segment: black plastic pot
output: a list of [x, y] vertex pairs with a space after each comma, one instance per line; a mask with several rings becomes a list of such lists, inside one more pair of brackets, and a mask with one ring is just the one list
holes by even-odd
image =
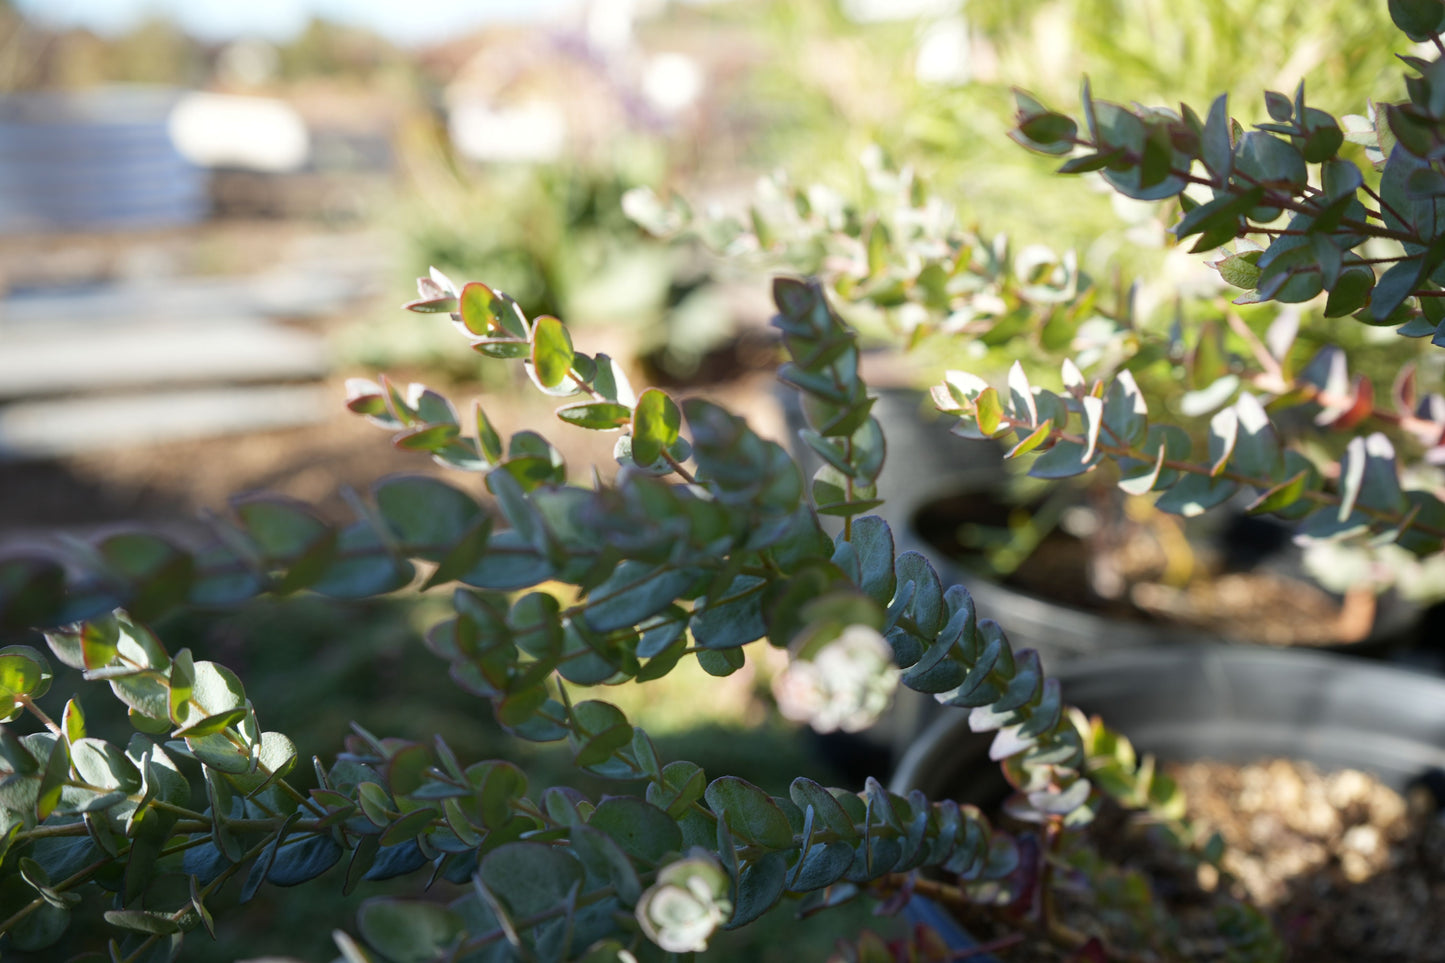
[[[1309, 762], [1326, 771], [1349, 768], [1369, 772], [1398, 792], [1423, 783], [1445, 807], [1445, 679], [1332, 653], [1173, 643], [1066, 662], [1053, 673], [1062, 682], [1064, 702], [1103, 719], [1141, 750], [1172, 761], [1212, 760], [1240, 764], [1275, 757]], [[910, 748], [895, 771], [889, 789], [901, 794], [918, 788], [931, 798], [952, 798], [987, 808], [999, 805], [1009, 791], [997, 764], [987, 757], [991, 736], [970, 731], [966, 712], [944, 712]], [[925, 899], [915, 897], [905, 909], [910, 920], [933, 926], [954, 950], [973, 953], [979, 945], [945, 911]], [[976, 955], [977, 963], [1000, 963], [993, 955]]]
[[[880, 389], [873, 412], [884, 428], [889, 450], [877, 488], [885, 501], [877, 512], [890, 523], [898, 551], [915, 550], [930, 558], [945, 584], [963, 584], [971, 591], [980, 613], [998, 621], [1016, 647], [1038, 649], [1046, 666], [1073, 657], [1155, 644], [1167, 633], [1168, 640], [1203, 643], [1220, 640], [1220, 636], [1203, 629], [1098, 612], [1018, 589], [967, 567], [938, 549], [939, 537], [919, 527], [929, 522], [930, 507], [955, 497], [977, 495], [986, 499], [1004, 490], [1009, 474], [1003, 466], [1002, 449], [996, 444], [966, 440], [952, 434], [953, 418], [937, 414], [926, 392], [902, 387]], [[1379, 599], [1373, 631], [1361, 642], [1327, 646], [1335, 651], [1384, 656], [1416, 643], [1421, 609], [1387, 593]], [[1289, 545], [1288, 528], [1279, 528], [1279, 544], [1259, 551], [1270, 555], [1264, 566], [1308, 582], [1299, 565], [1299, 552]], [[785, 391], [781, 398], [794, 437], [803, 423], [795, 392]], [[822, 463], [806, 446], [795, 444], [795, 452], [809, 471]], [[1008, 513], [1004, 510], [995, 522], [1001, 526]], [[1246, 557], [1255, 547], [1245, 547]]]
[[[1422, 781], [1435, 788], [1445, 779], [1445, 680], [1349, 656], [1310, 651], [1170, 643], [1063, 663], [1051, 673], [1061, 681], [1064, 701], [1103, 721], [1130, 738], [1138, 749], [1175, 762], [1205, 759], [1238, 764], [1269, 757], [1287, 757], [1330, 770], [1352, 768], [1370, 772], [1396, 791]], [[1007, 790], [997, 765], [987, 758], [991, 737], [970, 732], [966, 713], [945, 711], [905, 753], [890, 783], [895, 793], [919, 788], [932, 797], [950, 796], [982, 804], [1000, 799]]]
[[[935, 494], [910, 504], [899, 501], [882, 509], [902, 547], [927, 554], [946, 584], [957, 582], [968, 587], [980, 609], [1005, 627], [1016, 647], [1037, 648], [1047, 664], [1066, 658], [1155, 644], [1165, 637], [1182, 642], [1233, 641], [1205, 629], [1150, 619], [1139, 612], [1101, 612], [1102, 599], [1069, 601], [1063, 584], [1053, 598], [1014, 586], [968, 568], [940, 546], [947, 543], [948, 503], [965, 504], [986, 523], [1003, 526], [1010, 508], [999, 487], [983, 488], [965, 479], [944, 495]], [[1266, 571], [1309, 585], [1299, 550], [1291, 542], [1288, 526], [1239, 514], [1211, 519], [1222, 524], [1208, 536], [1214, 550], [1239, 554], [1243, 569]], [[1387, 592], [1377, 600], [1372, 629], [1363, 640], [1345, 643], [1300, 644], [1305, 648], [1323, 648], [1360, 655], [1384, 656], [1414, 643], [1421, 619], [1421, 608]], [[1088, 552], [1078, 541], [1056, 531], [1050, 534], [1076, 555]], [[1082, 581], [1082, 559], [1075, 568], [1079, 577], [1064, 582]], [[1115, 606], [1124, 611], [1132, 608], [1122, 601]], [[1077, 584], [1075, 594], [1086, 595]]]

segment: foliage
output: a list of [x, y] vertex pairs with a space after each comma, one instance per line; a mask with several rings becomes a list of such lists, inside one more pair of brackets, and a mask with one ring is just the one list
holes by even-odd
[[[1360, 104], [1364, 97], [1385, 98], [1397, 35], [1381, 3], [1325, 0], [1308, 6], [1252, 3], [1247, 0], [1018, 0], [1005, 4], [971, 4], [931, 20], [853, 23], [841, 14], [838, 0], [789, 0], [740, 7], [731, 16], [763, 21], [761, 69], [751, 76], [747, 102], [771, 120], [749, 144], [753, 168], [767, 171], [781, 164], [798, 177], [816, 178], [850, 195], [856, 180], [845, 164], [869, 143], [883, 143], [897, 156], [909, 158], [934, 184], [948, 184], [949, 195], [973, 217], [1026, 243], [1044, 240], [1061, 247], [1116, 249], [1121, 226], [1105, 195], [1076, 190], [1043, 175], [1046, 169], [1009, 155], [1002, 142], [1010, 125], [1003, 94], [1024, 78], [1044, 98], [1058, 99], [1077, 89], [1079, 75], [1089, 73], [1100, 89], [1121, 90], [1146, 103], [1162, 97], [1201, 100], [1227, 90], [1236, 100], [1265, 88], [1291, 87], [1307, 74], [1319, 103], [1336, 110]], [[966, 39], [948, 55], [965, 81], [937, 84], [918, 77], [918, 60], [931, 40], [952, 27]], [[1122, 251], [1133, 269], [1153, 268], [1154, 259], [1136, 249]], [[715, 16], [727, 18], [727, 4]]]
[[[887, 526], [871, 515], [884, 441], [858, 370], [857, 342], [813, 285], [782, 279], [774, 286], [790, 360], [779, 375], [802, 393], [809, 425], [803, 439], [826, 460], [809, 489], [785, 451], [715, 404], [632, 390], [612, 359], [578, 353], [557, 318], [526, 318], [515, 301], [476, 282], [458, 289], [434, 274], [411, 310], [447, 314], [479, 354], [521, 362], [538, 389], [564, 400], [559, 419], [594, 430], [626, 429], [616, 448], [622, 469], [614, 486], [566, 484], [562, 459], [541, 434], [523, 431], [504, 444], [480, 409], [468, 434], [450, 401], [418, 385], [352, 383], [350, 407], [394, 433], [394, 443], [484, 476], [496, 510], [435, 479], [383, 479], [349, 526], [331, 525], [303, 504], [266, 496], [240, 499], [210, 545], [193, 551], [146, 532], [111, 536], [71, 558], [11, 558], [2, 568], [4, 626], [44, 625], [51, 654], [87, 681], [108, 683], [136, 732], [122, 746], [90, 733], [73, 697], [57, 721], [36, 704], [53, 681], [50, 660], [27, 645], [0, 653], [8, 720], [36, 719], [38, 732], [4, 730], [7, 935], [15, 949], [41, 948], [61, 935], [76, 904], [107, 890], [119, 959], [168, 958], [188, 930], [207, 925], [217, 892], [236, 877], [244, 903], [264, 884], [295, 885], [344, 865], [344, 888], [421, 869], [466, 888], [447, 904], [376, 898], [361, 904], [357, 923], [362, 939], [384, 959], [598, 958], [700, 946], [717, 923], [740, 927], [788, 897], [816, 909], [871, 888], [893, 892], [915, 867], [940, 866], [989, 903], [1017, 898], [1026, 849], [970, 806], [890, 793], [873, 780], [857, 795], [798, 778], [782, 798], [729, 774], [709, 779], [694, 762], [661, 759], [652, 740], [606, 701], [573, 701], [560, 681], [588, 684], [657, 679], [688, 656], [718, 676], [742, 666], [745, 645], [764, 637], [805, 659], [860, 631], [886, 639], [905, 684], [969, 710], [974, 729], [997, 732], [993, 750], [1019, 791], [1014, 813], [1057, 827], [1087, 823], [1091, 794], [1081, 737], [1032, 651], [1014, 652], [995, 622], [978, 617], [965, 589], [945, 589], [921, 555], [895, 555]], [[491, 701], [499, 724], [524, 741], [566, 741], [579, 771], [622, 782], [630, 792], [594, 800], [556, 786], [532, 796], [519, 768], [499, 759], [463, 765], [440, 735], [432, 744], [376, 737], [359, 725], [331, 766], [315, 761], [317, 788], [302, 793], [288, 778], [298, 753], [286, 735], [264, 730], [239, 678], [220, 665], [167, 649], [142, 623], [184, 604], [227, 604], [261, 591], [355, 597], [397, 590], [422, 566], [427, 587], [459, 580], [449, 616], [426, 639], [460, 687]], [[843, 533], [830, 540], [819, 526], [819, 514], [843, 518]], [[347, 958], [363, 958], [350, 937], [337, 937]]]
[[[449, 155], [432, 130], [409, 129], [400, 149], [408, 181], [387, 221], [405, 243], [406, 264], [435, 264], [454, 276], [484, 276], [536, 312], [566, 317], [576, 327], [605, 328], [623, 351], [639, 356], [661, 351], [663, 365], [683, 369], [732, 333], [734, 322], [723, 309], [714, 279], [698, 272], [680, 254], [654, 245], [623, 215], [619, 199], [630, 186], [656, 178], [664, 153], [659, 140], [637, 131], [618, 134], [613, 153], [603, 160], [475, 167]], [[462, 364], [446, 332], [401, 323], [390, 314], [353, 325], [344, 333], [343, 352], [366, 366], [417, 364], [467, 377], [477, 376], [477, 364]]]
[[[1248, 132], [1229, 116], [1224, 96], [1205, 113], [1124, 106], [1095, 99], [1084, 84], [1084, 122], [1050, 110], [1020, 90], [1015, 140], [1038, 152], [1067, 157], [1060, 171], [1098, 177], [1127, 198], [1177, 201], [1183, 214], [1172, 231], [1195, 252], [1221, 250], [1210, 265], [1225, 283], [1246, 291], [1227, 306], [1210, 297], [1177, 304], [1166, 328], [1143, 310], [1122, 278], [1107, 292], [1078, 268], [1076, 257], [1033, 245], [1012, 253], [1008, 241], [958, 229], [946, 202], [929, 192], [910, 168], [892, 169], [877, 153], [864, 157], [870, 203], [854, 206], [822, 187], [793, 188], [780, 178], [764, 185], [744, 222], [719, 215], [695, 217], [685, 201], [636, 190], [626, 198], [631, 216], [660, 236], [694, 235], [716, 253], [818, 272], [838, 296], [877, 316], [915, 344], [931, 335], [966, 336], [968, 347], [1013, 359], [1006, 378], [994, 377], [976, 357], [969, 371], [951, 371], [933, 393], [939, 410], [960, 416], [958, 435], [1004, 441], [1009, 458], [1031, 457], [1030, 476], [1055, 481], [1114, 463], [1120, 489], [1131, 496], [1158, 492], [1155, 508], [1188, 517], [1247, 494], [1247, 510], [1297, 521], [1300, 538], [1319, 547], [1344, 541], [1389, 562], [1368, 574], [1378, 589], [1395, 583], [1416, 596], [1439, 597], [1439, 579], [1423, 574], [1440, 560], [1445, 528], [1438, 464], [1445, 458], [1445, 396], [1422, 387], [1440, 368], [1431, 346], [1445, 343], [1445, 283], [1430, 177], [1436, 177], [1443, 131], [1431, 91], [1445, 86], [1441, 62], [1409, 57], [1408, 99], [1341, 122], [1305, 103], [1303, 84], [1293, 96], [1266, 95], [1271, 120]], [[1382, 349], [1378, 335], [1337, 330], [1345, 316], [1419, 340]], [[1307, 303], [1324, 316], [1308, 324], [1292, 306], [1268, 315], [1264, 306]], [[1365, 171], [1348, 156], [1354, 141], [1374, 160]]]
[[[1077, 844], [1104, 794], [1151, 813], [1193, 860], [1217, 864], [1219, 845], [1183, 822], [1178, 790], [1119, 736], [1065, 709], [1058, 682], [916, 552], [900, 552], [876, 509], [886, 442], [860, 371], [859, 340], [817, 283], [779, 277], [772, 290], [786, 359], [778, 375], [801, 399], [804, 443], [823, 463], [809, 480], [786, 451], [716, 403], [634, 388], [612, 357], [579, 353], [565, 324], [476, 281], [459, 287], [434, 270], [407, 309], [445, 316], [479, 356], [521, 366], [568, 426], [618, 433], [616, 481], [575, 484], [548, 433], [528, 430], [503, 439], [479, 404], [468, 413], [424, 385], [353, 379], [347, 406], [392, 434], [393, 444], [481, 478], [470, 491], [426, 476], [381, 479], [343, 525], [300, 503], [267, 495], [239, 498], [204, 543], [182, 545], [144, 530], [0, 562], [0, 632], [43, 629], [50, 656], [30, 644], [0, 649], [0, 930], [7, 950], [44, 950], [64, 934], [78, 910], [103, 907], [112, 960], [167, 960], [212, 914], [227, 886], [245, 904], [264, 886], [295, 886], [333, 871], [342, 888], [426, 871], [439, 892], [428, 899], [370, 898], [334, 938], [343, 960], [657, 960], [705, 949], [719, 927], [741, 928], [784, 903], [811, 914], [866, 894], [894, 912], [916, 895], [994, 909], [1018, 931], [1091, 959], [1104, 955], [1111, 934], [1069, 930], [1051, 915], [1050, 887], [1082, 872], [1103, 918], [1124, 920], [1112, 958], [1179, 958], [1164, 911], [1144, 889]], [[1285, 313], [1262, 336], [1237, 315], [1162, 336], [1143, 326], [1125, 300], [1107, 311], [1068, 257], [1028, 258], [909, 212], [937, 211], [902, 178], [902, 219], [858, 218], [795, 193], [798, 232], [860, 256], [839, 271], [827, 250], [814, 250], [835, 291], [893, 310], [915, 305], [916, 332], [939, 327], [1055, 353], [1092, 340], [1089, 358], [1061, 362], [1058, 391], [1041, 387], [1017, 364], [1001, 389], [970, 373], [952, 372], [933, 394], [969, 437], [1010, 438], [1038, 477], [1063, 478], [1113, 462], [1126, 492], [1158, 492], [1161, 509], [1195, 515], [1248, 488], [1256, 510], [1294, 519], [1306, 537], [1364, 536], [1434, 558], [1445, 541], [1445, 507], [1429, 485], [1403, 483], [1389, 432], [1439, 447], [1445, 403], [1400, 377], [1394, 411], [1376, 411], [1368, 380], [1352, 380], [1338, 347], [1297, 364], [1298, 315]], [[1272, 122], [1247, 133], [1230, 122], [1222, 99], [1207, 115], [1124, 108], [1085, 96], [1085, 125], [1021, 94], [1017, 139], [1103, 177], [1130, 197], [1181, 200], [1180, 236], [1203, 235], [1202, 250], [1261, 235], [1257, 257], [1235, 250], [1219, 267], [1257, 302], [1294, 302], [1330, 291], [1325, 311], [1436, 338], [1435, 298], [1445, 285], [1434, 218], [1440, 62], [1413, 61], [1408, 104], [1379, 106], [1367, 139], [1385, 149], [1378, 188], [1346, 157], [1344, 127], [1295, 98], [1267, 97]], [[498, 725], [523, 742], [565, 744], [575, 771], [610, 782], [617, 793], [531, 785], [519, 766], [499, 758], [463, 763], [443, 733], [428, 742], [375, 735], [359, 723], [330, 764], [313, 758], [315, 788], [300, 789], [293, 740], [264, 728], [239, 676], [185, 648], [172, 652], [145, 624], [177, 609], [308, 591], [345, 600], [419, 585], [424, 590], [455, 583], [448, 612], [425, 639], [459, 688], [488, 701]], [[797, 777], [784, 795], [661, 753], [651, 737], [609, 701], [573, 698], [570, 687], [654, 682], [688, 659], [713, 676], [731, 675], [761, 639], [808, 663], [827, 716], [846, 729], [874, 710], [886, 676], [968, 713], [1014, 791], [1003, 809], [1024, 829], [1001, 830], [974, 806], [890, 792], [872, 778], [856, 793]], [[1138, 370], [1185, 369], [1196, 389], [1185, 408], [1212, 416], [1202, 448], [1170, 420], [1152, 422]], [[1224, 899], [1216, 908], [1221, 958], [1278, 961], [1282, 944], [1262, 913]], [[106, 739], [70, 696], [55, 714], [40, 704], [55, 681], [54, 658], [71, 683], [104, 683], [125, 708], [132, 731]], [[1350, 434], [1337, 461], [1286, 447], [1278, 413], [1303, 405], [1320, 423]], [[1440, 44], [1445, 2], [1400, 0], [1390, 10], [1407, 35]], [[895, 946], [867, 933], [839, 959], [939, 959], [932, 936]], [[860, 681], [848, 673], [880, 652], [891, 656]], [[766, 218], [753, 218], [752, 241], [771, 249]]]

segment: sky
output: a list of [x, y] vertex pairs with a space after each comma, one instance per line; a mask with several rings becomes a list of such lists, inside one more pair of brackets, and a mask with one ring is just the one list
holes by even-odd
[[488, 22], [534, 19], [574, 5], [576, 0], [16, 0], [21, 12], [49, 25], [84, 26], [102, 33], [120, 33], [148, 16], [159, 15], [172, 20], [197, 37], [210, 42], [252, 35], [282, 41], [300, 31], [313, 15], [372, 28], [398, 44], [431, 43]]

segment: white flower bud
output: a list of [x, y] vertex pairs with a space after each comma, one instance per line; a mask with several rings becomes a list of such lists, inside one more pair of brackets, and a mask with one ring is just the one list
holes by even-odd
[[773, 690], [781, 712], [789, 719], [807, 723], [819, 732], [843, 731], [856, 732], [871, 726], [889, 705], [901, 674], [893, 663], [891, 647], [874, 628], [855, 624], [845, 629], [837, 638], [823, 646], [810, 660], [795, 659], [774, 679]]
[[656, 882], [639, 899], [635, 913], [645, 935], [662, 949], [673, 953], [706, 951], [708, 937], [731, 916], [732, 906], [727, 897], [729, 882], [727, 875], [714, 857], [702, 849], [694, 848], [686, 857], [668, 865], [659, 872]]

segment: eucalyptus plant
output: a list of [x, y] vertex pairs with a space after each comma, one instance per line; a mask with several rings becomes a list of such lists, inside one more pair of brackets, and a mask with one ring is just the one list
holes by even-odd
[[[899, 552], [877, 509], [886, 442], [859, 370], [859, 341], [818, 281], [775, 280], [782, 383], [798, 394], [806, 426], [799, 439], [823, 464], [808, 480], [788, 452], [718, 404], [633, 388], [616, 360], [576, 350], [566, 325], [476, 281], [460, 286], [434, 271], [406, 308], [452, 325], [477, 354], [522, 368], [537, 390], [558, 400], [556, 429], [616, 432], [614, 479], [575, 483], [548, 430], [501, 436], [479, 403], [467, 413], [425, 385], [351, 380], [346, 404], [408, 449], [481, 481], [466, 488], [421, 475], [381, 479], [341, 525], [301, 502], [268, 495], [241, 497], [193, 543], [143, 529], [0, 560], [0, 634], [43, 633], [43, 641], [0, 648], [0, 951], [44, 951], [62, 938], [82, 906], [102, 909], [113, 961], [168, 960], [212, 921], [223, 888], [246, 903], [264, 886], [299, 886], [339, 866], [342, 889], [410, 874], [435, 890], [425, 898], [369, 897], [333, 934], [342, 961], [663, 960], [702, 951], [718, 928], [745, 926], [784, 902], [807, 914], [865, 896], [894, 911], [917, 895], [993, 909], [1020, 934], [1090, 957], [1181, 960], [1187, 952], [1164, 907], [1135, 879], [1080, 846], [1104, 797], [1148, 811], [1187, 858], [1218, 865], [1221, 844], [1186, 823], [1178, 788], [1118, 735], [1066, 708], [1058, 682], [917, 552]], [[970, 436], [1013, 439], [1012, 456], [1038, 453], [1031, 472], [1052, 479], [1115, 463], [1126, 492], [1157, 492], [1160, 508], [1192, 515], [1249, 488], [1255, 510], [1291, 518], [1312, 538], [1362, 534], [1431, 557], [1445, 544], [1445, 506], [1429, 485], [1402, 483], [1392, 433], [1439, 452], [1445, 403], [1399, 378], [1394, 409], [1381, 409], [1337, 349], [1297, 363], [1291, 314], [1259, 334], [1234, 314], [1184, 337], [1150, 333], [1120, 299], [1109, 312], [1068, 256], [1027, 264], [939, 219], [862, 220], [794, 196], [800, 219], [818, 218], [863, 257], [846, 272], [821, 259], [836, 288], [980, 338], [1072, 350], [1099, 316], [1124, 347], [1062, 362], [1057, 391], [1015, 366], [1001, 389], [970, 373], [951, 373], [933, 395]], [[1125, 108], [1084, 96], [1084, 126], [1021, 93], [1018, 138], [1136, 198], [1177, 198], [1186, 211], [1175, 232], [1204, 250], [1261, 237], [1217, 263], [1248, 301], [1295, 301], [1329, 293], [1324, 311], [1438, 340], [1445, 278], [1435, 213], [1445, 105], [1445, 60], [1412, 59], [1408, 104], [1378, 106], [1359, 135], [1381, 154], [1380, 183], [1343, 156], [1345, 128], [1296, 97], [1268, 96], [1271, 123], [1245, 133], [1220, 101], [1205, 114]], [[564, 743], [576, 769], [616, 785], [599, 799], [562, 786], [534, 786], [512, 761], [459, 759], [442, 733], [428, 744], [372, 734], [360, 720], [337, 754], [301, 780], [293, 739], [264, 728], [239, 676], [185, 649], [173, 652], [146, 624], [182, 606], [232, 606], [258, 594], [308, 591], [343, 599], [450, 586], [451, 613], [425, 636], [453, 683], [487, 702], [498, 723], [520, 741]], [[655, 681], [690, 659], [714, 676], [730, 675], [764, 641], [826, 675], [835, 718], [877, 711], [877, 684], [891, 679], [966, 712], [1011, 786], [1005, 830], [974, 806], [889, 791], [873, 778], [857, 793], [796, 778], [784, 796], [660, 753], [650, 737], [607, 700], [574, 698], [569, 687]], [[1202, 447], [1170, 421], [1155, 422], [1132, 366], [1182, 366], [1212, 414]], [[1221, 897], [1215, 908], [1219, 957], [1278, 961], [1283, 947], [1263, 913]], [[1350, 438], [1339, 459], [1318, 461], [1284, 444], [1276, 413], [1299, 403]], [[1123, 920], [1127, 932], [1081, 931], [1055, 917], [1053, 887], [1085, 880], [1103, 922]], [[1391, 13], [1407, 35], [1445, 52], [1442, 0], [1392, 0]], [[127, 710], [128, 732], [93, 732], [74, 693], [102, 683]], [[865, 934], [844, 958], [935, 958], [943, 951], [928, 937], [894, 950]], [[874, 671], [850, 676], [839, 668], [882, 653]], [[910, 211], [931, 207], [903, 180]], [[901, 269], [900, 283], [863, 281]]]
[[[798, 778], [783, 797], [683, 759], [662, 759], [649, 736], [605, 700], [573, 701], [566, 686], [655, 681], [689, 658], [719, 677], [737, 670], [759, 639], [823, 666], [831, 646], [871, 641], [890, 655], [900, 682], [968, 712], [974, 730], [995, 732], [992, 753], [1016, 791], [1007, 812], [1051, 838], [1086, 826], [1101, 795], [1088, 773], [1114, 773], [1099, 785], [1178, 820], [1179, 791], [1116, 738], [1068, 712], [1033, 650], [1014, 651], [1002, 630], [915, 552], [896, 554], [887, 524], [871, 514], [886, 444], [858, 369], [857, 340], [812, 281], [777, 280], [778, 326], [789, 358], [778, 376], [800, 393], [808, 425], [802, 438], [825, 462], [808, 484], [786, 450], [714, 403], [632, 388], [615, 360], [578, 352], [558, 318], [528, 318], [514, 300], [477, 282], [458, 288], [434, 271], [409, 309], [448, 317], [477, 353], [521, 364], [567, 425], [618, 433], [616, 481], [571, 484], [558, 449], [537, 431], [501, 438], [479, 405], [467, 431], [454, 404], [429, 388], [356, 380], [349, 385], [349, 407], [392, 433], [394, 444], [483, 478], [487, 500], [427, 476], [382, 479], [346, 526], [331, 523], [305, 504], [269, 495], [239, 498], [200, 548], [142, 531], [109, 536], [60, 556], [11, 557], [0, 564], [0, 628], [42, 628], [50, 656], [27, 644], [0, 650], [3, 859], [0, 930], [8, 949], [41, 950], [62, 936], [81, 902], [102, 902], [113, 960], [170, 960], [189, 931], [212, 927], [211, 904], [234, 881], [243, 904], [264, 885], [295, 886], [344, 864], [343, 888], [414, 872], [453, 888], [445, 900], [368, 899], [335, 941], [344, 960], [647, 959], [702, 950], [716, 928], [743, 926], [786, 899], [809, 913], [867, 893], [896, 906], [914, 891], [1005, 908], [1031, 904], [1053, 867], [1032, 833], [1003, 832], [974, 806], [889, 792], [873, 778], [857, 793]], [[413, 586], [453, 585], [452, 614], [425, 638], [457, 686], [489, 701], [498, 722], [520, 740], [567, 743], [577, 770], [617, 782], [618, 792], [593, 800], [565, 787], [530, 787], [520, 768], [502, 759], [462, 762], [440, 734], [430, 745], [374, 735], [359, 723], [334, 760], [312, 759], [316, 788], [293, 784], [298, 750], [286, 735], [264, 729], [236, 674], [185, 649], [172, 653], [144, 623], [182, 605], [231, 605], [260, 592], [362, 597]], [[66, 688], [100, 682], [127, 708], [132, 733], [92, 733], [73, 695], [55, 717], [40, 705], [55, 678], [52, 659], [62, 664]], [[1277, 942], [1258, 914], [1232, 937], [1243, 958], [1271, 959]], [[1218, 847], [1180, 824], [1178, 840], [1207, 860]], [[1038, 913], [1019, 926], [1074, 940]], [[843, 520], [835, 538], [824, 533], [821, 516]]]
[[[1405, 56], [1407, 101], [1369, 105], [1368, 116], [1339, 120], [1307, 104], [1303, 82], [1292, 97], [1269, 91], [1264, 100], [1270, 120], [1247, 131], [1231, 117], [1223, 96], [1202, 116], [1192, 109], [1130, 108], [1094, 98], [1086, 81], [1083, 92], [1084, 125], [1019, 91], [1016, 140], [1035, 151], [1068, 156], [1061, 173], [1098, 172], [1110, 188], [1144, 202], [1175, 199], [1183, 213], [1172, 232], [1196, 253], [1224, 249], [1213, 265], [1228, 284], [1244, 290], [1234, 304], [1299, 303], [1322, 297], [1324, 318], [1345, 317], [1445, 346], [1445, 252], [1436, 210], [1445, 188], [1439, 165], [1445, 142], [1445, 57]], [[1042, 449], [1030, 472], [1045, 479], [1080, 473], [1107, 459], [1120, 466], [1120, 487], [1129, 493], [1160, 492], [1156, 507], [1190, 516], [1247, 490], [1250, 510], [1296, 520], [1303, 539], [1362, 537], [1424, 557], [1438, 556], [1445, 545], [1445, 510], [1437, 477], [1402, 486], [1396, 441], [1412, 445], [1416, 464], [1438, 464], [1445, 440], [1445, 398], [1418, 390], [1414, 361], [1399, 368], [1389, 404], [1379, 404], [1370, 379], [1350, 376], [1345, 351], [1328, 344], [1307, 363], [1291, 354], [1299, 316], [1285, 312], [1260, 337], [1233, 314], [1229, 323], [1249, 354], [1243, 363], [1229, 363], [1220, 326], [1206, 326], [1185, 359], [1214, 412], [1201, 445], [1175, 425], [1150, 423], [1148, 405], [1127, 367], [1089, 383], [1067, 358], [1061, 376], [1065, 396], [1033, 390], [1019, 368], [999, 390], [964, 372], [953, 372], [933, 393], [941, 408], [961, 414], [963, 434], [990, 437], [1018, 433], [1010, 457]], [[1280, 425], [1298, 408], [1349, 438], [1340, 458], [1312, 459], [1282, 444]], [[1444, 52], [1445, 5], [1433, 0], [1391, 0], [1390, 15], [1408, 38]], [[1368, 171], [1341, 152], [1350, 140], [1365, 148]], [[1246, 378], [1258, 394], [1240, 391]]]
[[[1305, 89], [1264, 95], [1265, 121], [1246, 131], [1222, 95], [1206, 110], [1129, 107], [1095, 98], [1086, 80], [1080, 121], [1018, 90], [1015, 141], [1036, 152], [1065, 158], [1059, 172], [1095, 178], [1129, 200], [1174, 204], [1173, 238], [1203, 256], [1234, 299], [1194, 291], [1174, 294], [1172, 313], [1141, 311], [1135, 282], [1121, 274], [1101, 286], [1072, 255], [960, 229], [949, 205], [906, 167], [889, 166], [878, 151], [864, 157], [865, 199], [854, 204], [819, 186], [793, 187], [782, 176], [766, 180], [744, 219], [693, 211], [684, 200], [637, 190], [626, 201], [632, 217], [659, 236], [698, 238], [715, 253], [817, 272], [858, 317], [882, 317], [891, 336], [946, 349], [949, 338], [988, 355], [949, 372], [931, 392], [939, 410], [958, 417], [957, 435], [1002, 442], [1008, 459], [1032, 456], [1027, 474], [1048, 481], [1083, 474], [1110, 462], [1126, 495], [1153, 494], [1156, 509], [1191, 517], [1228, 502], [1295, 523], [1296, 535], [1350, 584], [1366, 583], [1433, 600], [1445, 594], [1440, 577], [1445, 539], [1445, 396], [1433, 388], [1443, 366], [1434, 349], [1445, 343], [1445, 223], [1436, 210], [1445, 193], [1445, 59], [1410, 55], [1403, 102], [1363, 104], [1363, 113], [1338, 119], [1306, 103]], [[1440, 49], [1436, 0], [1390, 3], [1391, 16], [1408, 39]], [[1358, 333], [1340, 329], [1345, 318], [1361, 322]], [[1403, 337], [1390, 346], [1380, 340], [1389, 329]]]

